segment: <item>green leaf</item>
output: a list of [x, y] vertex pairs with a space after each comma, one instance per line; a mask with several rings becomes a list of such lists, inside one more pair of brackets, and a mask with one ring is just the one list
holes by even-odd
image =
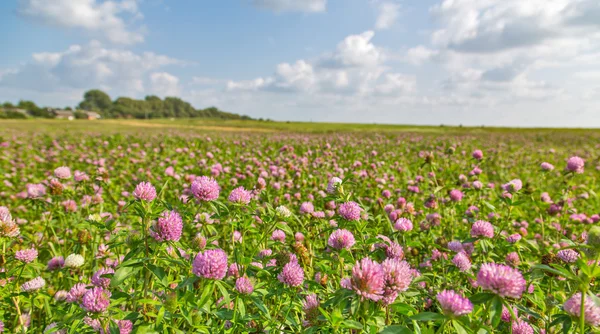
[[465, 327], [458, 321], [456, 320], [452, 320], [454, 321], [451, 321], [453, 326], [458, 334], [467, 334], [469, 333]]
[[411, 334], [414, 332], [413, 331], [406, 327], [401, 325], [392, 325], [385, 327], [381, 332], [380, 330], [379, 334]]
[[162, 286], [166, 287], [167, 285], [167, 275], [164, 270], [164, 269], [161, 268], [151, 264], [148, 264], [147, 266], [150, 271], [157, 277], [160, 282]]
[[360, 322], [352, 320], [346, 320], [342, 321], [342, 326], [343, 328], [356, 329], [362, 329], [363, 327], [363, 326]]
[[413, 307], [410, 305], [403, 303], [395, 303], [389, 306], [395, 311], [401, 314], [408, 315], [411, 313], [417, 313], [417, 310]]
[[418, 314], [411, 317], [409, 318], [416, 321], [435, 321], [444, 320], [446, 317], [443, 315], [438, 313], [428, 312], [423, 312]]
[[493, 298], [495, 297], [495, 295], [491, 293], [477, 293], [469, 298], [473, 304], [482, 304], [487, 302]]
[[489, 316], [492, 322], [492, 326], [495, 328], [499, 325], [501, 320], [502, 314], [502, 301], [499, 297], [495, 297], [492, 299]]
[[114, 274], [112, 278], [110, 283], [111, 287], [117, 287], [120, 285], [129, 277], [135, 272], [138, 270], [132, 267], [120, 267]]

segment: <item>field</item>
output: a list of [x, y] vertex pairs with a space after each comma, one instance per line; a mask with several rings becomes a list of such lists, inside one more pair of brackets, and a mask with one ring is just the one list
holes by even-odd
[[600, 275], [600, 199], [600, 131], [580, 129], [520, 129], [200, 120], [4, 121], [0, 121], [0, 244], [0, 332], [19, 333], [555, 333], [593, 333], [600, 324], [600, 302], [596, 280]]

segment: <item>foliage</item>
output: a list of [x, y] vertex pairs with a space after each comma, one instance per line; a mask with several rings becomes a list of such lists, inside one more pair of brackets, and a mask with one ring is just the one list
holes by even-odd
[[[154, 121], [156, 130], [138, 134], [26, 133], [0, 133], [0, 169], [4, 178], [0, 190], [0, 236], [0, 319], [8, 332], [43, 333], [50, 324], [63, 333], [129, 333], [125, 325], [131, 320], [134, 333], [209, 333], [274, 332], [297, 333], [507, 333], [517, 326], [528, 326], [537, 333], [595, 332], [600, 321], [597, 280], [600, 231], [590, 228], [599, 222], [597, 137], [569, 133], [512, 132], [444, 133], [337, 133], [333, 134], [257, 133], [208, 134], [195, 131], [174, 135]], [[366, 257], [378, 263], [404, 260], [411, 266], [408, 286], [389, 292], [390, 286], [365, 298], [366, 284], [358, 284], [357, 263]], [[507, 264], [521, 275], [525, 284], [507, 295], [502, 290], [517, 283], [490, 284], [478, 276], [484, 263]], [[228, 275], [199, 275], [197, 255], [221, 248], [227, 255]], [[105, 310], [93, 312], [89, 301], [64, 296], [79, 282], [87, 294], [99, 287], [111, 293]], [[457, 316], [443, 309], [437, 293], [450, 289], [469, 299], [472, 308]], [[303, 274], [301, 285], [292, 285], [282, 276], [288, 263], [296, 264]], [[588, 306], [584, 317], [576, 316], [566, 302], [579, 292]], [[328, 242], [333, 232], [341, 228], [353, 234], [353, 243]], [[182, 217], [180, 234], [164, 221], [165, 212], [175, 211]], [[481, 219], [493, 225], [491, 237], [473, 233], [472, 226]], [[199, 176], [212, 177], [220, 187], [198, 193]], [[566, 170], [568, 157], [578, 155], [586, 161], [584, 170]], [[452, 260], [459, 252], [470, 260], [470, 267], [462, 271]], [[81, 254], [82, 266], [69, 266], [57, 259]], [[247, 277], [253, 287], [250, 293], [235, 286], [239, 277]], [[39, 276], [46, 284], [35, 290], [24, 284]], [[123, 99], [119, 104], [134, 109], [139, 101]], [[34, 248], [37, 253], [30, 263], [23, 251]], [[397, 226], [400, 218], [411, 220], [411, 228]], [[553, 163], [555, 170], [542, 170], [541, 162]], [[316, 295], [316, 307], [307, 307], [311, 294]], [[141, 181], [152, 183], [155, 192], [140, 186]], [[340, 208], [359, 208], [356, 216]], [[168, 238], [160, 237], [164, 227], [169, 229]], [[152, 96], [142, 103], [160, 103]], [[205, 198], [219, 191], [214, 202]], [[475, 150], [482, 150], [483, 157], [476, 159]], [[350, 287], [345, 279], [355, 278]]]

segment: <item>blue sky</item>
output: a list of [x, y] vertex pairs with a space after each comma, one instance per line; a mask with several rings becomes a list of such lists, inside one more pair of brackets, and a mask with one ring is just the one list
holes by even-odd
[[199, 108], [213, 105], [228, 111], [279, 120], [357, 122], [374, 123], [600, 127], [600, 2], [593, 0], [451, 0], [408, 1], [392, 0], [234, 0], [212, 1], [170, 0], [9, 0], [0, 2], [0, 38], [6, 45], [0, 57], [0, 101], [30, 99], [44, 105], [75, 106], [85, 91], [92, 88], [104, 89], [113, 97], [128, 96], [142, 98], [146, 95], [179, 96]]

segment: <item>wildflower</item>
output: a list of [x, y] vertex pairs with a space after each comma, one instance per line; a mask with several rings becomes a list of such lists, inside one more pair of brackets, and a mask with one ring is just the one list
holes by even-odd
[[356, 262], [356, 263], [352, 270], [352, 276], [350, 279], [350, 287], [363, 299], [369, 299], [374, 301], [378, 301], [382, 299], [385, 285], [385, 273], [381, 265], [367, 257], [366, 257]]
[[355, 243], [355, 239], [352, 233], [345, 229], [338, 229], [333, 232], [330, 236], [328, 240], [328, 245], [333, 248], [338, 250], [345, 249], [350, 249]]
[[195, 198], [201, 201], [213, 201], [219, 198], [220, 189], [218, 183], [212, 178], [206, 176], [202, 176], [195, 179], [191, 186], [191, 191]]
[[566, 169], [570, 172], [576, 173], [580, 174], [584, 172], [584, 169], [585, 161], [581, 158], [577, 156], [573, 156], [568, 159]]
[[289, 261], [283, 268], [280, 274], [277, 276], [279, 281], [287, 285], [294, 287], [300, 286], [304, 280], [304, 272], [302, 268], [296, 261]]
[[26, 292], [32, 292], [40, 289], [44, 287], [46, 283], [44, 279], [41, 277], [38, 277], [26, 282], [21, 286], [21, 290], [22, 290]]
[[343, 181], [340, 178], [336, 177], [332, 177], [329, 181], [327, 187], [327, 193], [331, 194], [335, 194], [337, 192], [339, 185], [341, 185]]
[[454, 202], [458, 202], [461, 201], [464, 195], [463, 194], [460, 190], [454, 189], [449, 192], [450, 199]]
[[[591, 298], [586, 298], [584, 304], [584, 319], [586, 323], [592, 326], [596, 326], [600, 325], [600, 306], [595, 303]], [[581, 309], [581, 294], [582, 293], [578, 292], [565, 302], [563, 306], [564, 310], [569, 314], [574, 317], [579, 318]]]
[[349, 202], [343, 203], [339, 206], [338, 211], [339, 214], [345, 219], [349, 221], [356, 221], [360, 219], [362, 210], [358, 204], [355, 202], [351, 201]]
[[494, 234], [494, 228], [492, 224], [486, 221], [485, 221], [480, 220], [473, 223], [471, 230], [471, 236], [474, 237], [482, 237], [493, 238]]
[[243, 188], [245, 187], [238, 187], [231, 191], [231, 192], [228, 198], [229, 201], [235, 203], [241, 204], [245, 204], [246, 205], [250, 203], [251, 199], [251, 193], [248, 191]]
[[576, 262], [579, 257], [579, 253], [578, 253], [572, 249], [565, 249], [558, 251], [557, 254], [556, 254], [558, 258], [567, 263], [572, 263]]
[[276, 208], [276, 212], [282, 217], [286, 218], [291, 216], [291, 212], [287, 207], [283, 206], [279, 206]]
[[81, 301], [81, 299], [87, 290], [87, 288], [85, 284], [81, 283], [76, 283], [70, 290], [67, 294], [66, 297], [66, 301], [70, 303], [79, 302]]
[[286, 236], [284, 231], [277, 229], [272, 232], [271, 240], [280, 242], [284, 243], [285, 242], [285, 238]]
[[413, 227], [412, 221], [406, 218], [400, 218], [395, 222], [394, 227], [394, 229], [398, 231], [405, 232], [410, 231], [414, 228]]
[[99, 313], [103, 312], [107, 309], [110, 304], [110, 299], [111, 295], [110, 291], [104, 289], [100, 287], [95, 287], [86, 291], [82, 298], [81, 307], [86, 311], [90, 312]]
[[193, 261], [192, 272], [197, 276], [209, 279], [223, 279], [226, 275], [228, 267], [227, 266], [227, 254], [221, 249], [212, 249], [198, 254]]
[[461, 251], [456, 254], [452, 260], [452, 263], [462, 272], [464, 272], [470, 269], [472, 265], [470, 260], [466, 253], [463, 251]]
[[30, 248], [32, 249], [28, 249], [17, 251], [15, 254], [15, 258], [20, 261], [26, 263], [30, 263], [34, 261], [38, 256], [38, 251], [34, 248]]
[[542, 162], [540, 166], [542, 170], [546, 171], [550, 171], [554, 170], [554, 166], [551, 164], [547, 162]]
[[136, 199], [149, 202], [154, 200], [156, 198], [157, 194], [156, 195], [156, 190], [152, 184], [148, 182], [142, 182], [138, 184], [133, 192], [133, 195]]
[[243, 277], [239, 277], [236, 281], [235, 286], [236, 291], [237, 291], [242, 294], [250, 294], [252, 293], [254, 288], [251, 281], [246, 277], [242, 276]]
[[477, 275], [477, 284], [485, 290], [493, 292], [502, 297], [520, 298], [525, 288], [526, 282], [523, 278], [522, 274], [517, 270], [505, 265], [490, 263], [484, 263], [481, 267]]
[[515, 334], [534, 334], [534, 331], [532, 327], [526, 322], [522, 320], [517, 320], [512, 323], [512, 333]]
[[507, 192], [510, 193], [518, 192], [522, 187], [522, 181], [519, 179], [513, 179], [507, 183], [503, 185], [502, 184], [502, 189]]
[[443, 312], [447, 315], [452, 317], [459, 316], [471, 313], [473, 309], [473, 305], [470, 300], [452, 290], [444, 290], [436, 295], [436, 298], [440, 304]]
[[83, 266], [83, 265], [85, 261], [83, 257], [84, 256], [82, 256], [78, 254], [70, 254], [65, 260], [64, 266], [68, 268], [77, 268]]
[[113, 274], [114, 270], [111, 268], [102, 268], [100, 269], [94, 273], [91, 279], [91, 283], [99, 287], [108, 288], [110, 284], [111, 280], [110, 278], [101, 276], [108, 274]]
[[173, 211], [167, 211], [162, 213], [161, 217], [159, 217], [153, 231], [152, 230], [151, 234], [157, 241], [179, 241], [182, 233], [183, 228], [183, 224], [181, 216], [176, 211], [172, 210]]
[[314, 212], [314, 207], [312, 203], [310, 202], [303, 202], [300, 207], [300, 213], [303, 214], [310, 214]]
[[59, 178], [60, 179], [70, 179], [71, 177], [71, 169], [70, 171], [69, 167], [63, 166], [55, 169], [54, 172], [55, 177]]

